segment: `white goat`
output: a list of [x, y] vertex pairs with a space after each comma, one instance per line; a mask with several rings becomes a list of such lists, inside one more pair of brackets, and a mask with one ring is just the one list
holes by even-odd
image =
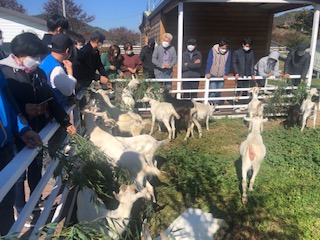
[[140, 135], [143, 130], [145, 126], [145, 123], [140, 115], [132, 112], [130, 111], [125, 111], [118, 108], [112, 104], [109, 98], [105, 92], [106, 91], [101, 90], [97, 90], [99, 91], [94, 92], [94, 97], [97, 98], [100, 104], [99, 104], [101, 111], [107, 111], [110, 117], [115, 120], [119, 130], [122, 133], [129, 133], [133, 136], [135, 136]]
[[[160, 176], [161, 172], [156, 167], [148, 165], [145, 158], [139, 153], [133, 150], [128, 146], [122, 142], [118, 140], [112, 135], [107, 132], [102, 130], [94, 121], [94, 117], [97, 113], [92, 112], [85, 110], [83, 112], [86, 125], [87, 133], [91, 142], [101, 149], [100, 150], [104, 152], [105, 155], [114, 160], [114, 164], [121, 168], [127, 169], [130, 176], [131, 180], [135, 182], [138, 188], [147, 187], [150, 193], [153, 193], [153, 188], [151, 184], [147, 180], [147, 175], [155, 175]], [[153, 200], [156, 201], [153, 194]]]
[[[164, 234], [156, 238], [156, 240], [171, 239], [200, 240], [198, 239], [205, 240], [211, 240], [219, 234], [219, 230], [227, 227], [226, 222], [222, 219], [214, 218], [212, 214], [205, 212], [200, 209], [194, 208], [188, 208], [178, 217], [173, 221], [167, 229]], [[146, 240], [152, 239], [148, 231], [145, 231]]]
[[137, 89], [140, 83], [138, 79], [133, 75], [132, 76], [132, 80], [127, 84], [129, 85], [125, 87], [122, 92], [121, 106], [123, 106], [123, 109], [129, 110], [133, 110], [135, 106], [135, 101], [133, 95], [133, 91]]
[[[249, 102], [248, 107], [248, 117], [251, 118], [258, 116], [263, 117], [264, 106], [261, 101], [258, 100], [258, 94], [260, 90], [259, 87], [253, 87], [247, 92], [252, 93], [252, 100]], [[252, 124], [253, 123], [249, 122], [249, 130], [253, 129], [252, 128]], [[261, 133], [263, 130], [263, 124], [261, 124]]]
[[125, 144], [129, 147], [129, 149], [133, 150], [141, 154], [145, 158], [147, 163], [151, 166], [156, 167], [157, 163], [154, 159], [155, 152], [156, 152], [159, 147], [163, 144], [168, 143], [169, 139], [164, 140], [160, 141], [157, 140], [153, 137], [149, 135], [138, 135], [140, 136], [128, 137], [115, 137], [116, 139]]
[[253, 186], [256, 176], [259, 171], [261, 162], [262, 162], [266, 154], [266, 149], [262, 137], [260, 133], [261, 125], [262, 123], [267, 121], [267, 119], [263, 119], [262, 117], [256, 116], [253, 118], [243, 118], [247, 121], [250, 121], [252, 124], [252, 129], [245, 141], [241, 143], [240, 148], [240, 153], [242, 161], [242, 202], [245, 204], [247, 201], [247, 196], [246, 192], [247, 184], [247, 173], [252, 167], [253, 173], [251, 178], [249, 187], [249, 191], [253, 191]]
[[97, 196], [93, 189], [85, 188], [79, 191], [77, 197], [77, 218], [79, 222], [88, 222], [106, 218], [107, 222], [106, 230], [106, 234], [114, 239], [118, 237], [122, 234], [126, 227], [129, 223], [130, 219], [130, 215], [132, 208], [133, 204], [140, 198], [145, 198], [149, 200], [152, 198], [146, 187], [137, 193], [134, 185], [121, 185], [118, 195], [114, 191], [113, 193], [115, 197], [120, 203], [117, 209], [113, 210], [108, 210], [105, 205], [98, 202], [95, 204], [93, 200]]
[[[203, 104], [205, 103], [200, 103], [196, 101], [193, 99], [190, 100], [194, 103], [195, 107], [196, 105], [197, 112], [196, 116], [198, 121], [204, 121], [204, 119], [206, 124], [206, 128], [209, 132], [209, 120], [215, 110], [215, 105], [211, 103], [208, 104], [210, 105]], [[191, 125], [191, 134], [193, 137], [194, 122], [192, 122]]]
[[175, 130], [176, 132], [175, 126], [175, 122], [174, 118], [180, 119], [180, 117], [174, 108], [171, 103], [164, 102], [160, 102], [152, 98], [148, 93], [148, 91], [140, 101], [143, 102], [149, 102], [151, 109], [150, 111], [152, 115], [152, 123], [150, 132], [149, 136], [153, 133], [154, 129], [155, 121], [163, 122], [166, 127], [168, 131], [168, 139], [174, 139], [175, 137]]
[[303, 131], [307, 123], [308, 118], [312, 115], [313, 119], [313, 127], [314, 129], [316, 124], [317, 112], [318, 108], [317, 103], [311, 101], [312, 96], [318, 96], [316, 88], [311, 88], [313, 89], [308, 90], [308, 95], [306, 99], [303, 102], [300, 109], [302, 116], [302, 123], [301, 132]]

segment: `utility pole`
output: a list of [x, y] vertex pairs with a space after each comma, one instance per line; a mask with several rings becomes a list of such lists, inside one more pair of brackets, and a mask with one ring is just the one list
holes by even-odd
[[66, 11], [65, 4], [65, 0], [62, 0], [62, 6], [63, 12], [63, 16], [66, 17]]

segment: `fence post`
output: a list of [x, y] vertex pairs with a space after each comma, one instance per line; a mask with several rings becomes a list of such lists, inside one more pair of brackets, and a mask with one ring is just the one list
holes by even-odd
[[205, 81], [205, 85], [204, 98], [205, 99], [204, 102], [206, 105], [208, 103], [209, 91], [209, 87], [210, 79], [206, 79]]

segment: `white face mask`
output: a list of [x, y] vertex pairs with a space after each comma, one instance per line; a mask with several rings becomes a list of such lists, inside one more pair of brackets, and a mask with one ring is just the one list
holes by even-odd
[[195, 46], [193, 45], [188, 45], [187, 47], [188, 51], [192, 52], [193, 50], [194, 52]]
[[40, 58], [38, 57], [33, 58], [31, 57], [26, 57], [23, 62], [23, 64], [26, 68], [26, 72], [33, 72], [40, 64]]
[[131, 52], [133, 51], [130, 50], [126, 51], [126, 53], [127, 55], [131, 55], [133, 53]]
[[170, 46], [170, 43], [164, 41], [163, 43], [162, 41], [162, 45], [165, 49], [166, 48]]
[[118, 53], [114, 53], [114, 57], [117, 57], [118, 55]]
[[227, 49], [223, 49], [219, 48], [219, 51], [221, 54], [225, 54], [227, 51]]
[[84, 45], [79, 46], [81, 45], [77, 45], [76, 47], [79, 51], [83, 46]]
[[245, 51], [249, 51], [250, 49], [250, 47], [243, 47], [244, 52]]

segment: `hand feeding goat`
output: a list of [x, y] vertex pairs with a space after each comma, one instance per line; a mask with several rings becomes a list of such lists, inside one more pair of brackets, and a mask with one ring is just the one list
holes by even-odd
[[151, 88], [149, 88], [142, 99], [139, 101], [144, 102], [149, 102], [151, 109], [150, 111], [152, 115], [152, 122], [151, 129], [149, 135], [153, 134], [154, 129], [155, 121], [163, 122], [166, 127], [168, 131], [168, 139], [174, 139], [175, 137], [175, 130], [176, 132], [175, 123], [175, 119], [173, 118], [180, 119], [180, 117], [172, 105], [172, 104], [165, 102], [160, 102], [152, 98], [150, 92]]
[[303, 102], [300, 109], [302, 116], [302, 123], [301, 132], [303, 131], [307, 123], [308, 118], [312, 115], [313, 119], [313, 129], [314, 127], [315, 129], [318, 106], [316, 102], [314, 102], [311, 100], [313, 96], [318, 96], [318, 92], [316, 88], [311, 88], [313, 89], [308, 90], [308, 95], [306, 99]]
[[94, 98], [98, 99], [99, 103], [99, 108], [103, 111], [107, 111], [111, 118], [115, 120], [118, 127], [119, 132], [124, 133], [129, 133], [133, 136], [136, 136], [141, 134], [145, 126], [145, 123], [140, 115], [130, 111], [125, 111], [118, 108], [112, 104], [108, 96], [104, 91], [100, 89], [100, 90], [93, 92], [93, 94]]
[[114, 164], [121, 168], [127, 169], [130, 176], [131, 180], [135, 182], [138, 188], [147, 187], [150, 193], [152, 193], [153, 199], [155, 202], [155, 198], [153, 194], [153, 187], [147, 180], [147, 175], [155, 175], [160, 176], [161, 172], [156, 167], [148, 165], [145, 158], [138, 152], [134, 151], [128, 146], [122, 142], [118, 140], [112, 135], [102, 130], [94, 121], [94, 116], [98, 113], [91, 112], [86, 109], [83, 113], [86, 125], [87, 133], [91, 142], [101, 149], [105, 155], [114, 160]]
[[[249, 102], [248, 107], [248, 117], [251, 118], [258, 116], [263, 117], [264, 106], [261, 101], [258, 100], [259, 87], [253, 87], [247, 92], [252, 93], [252, 100]], [[253, 129], [252, 128], [252, 124], [253, 123], [249, 122], [249, 130]], [[261, 123], [261, 133], [263, 130], [263, 126]]]
[[245, 204], [247, 201], [247, 195], [246, 191], [247, 185], [247, 173], [252, 167], [253, 171], [253, 174], [251, 178], [249, 187], [249, 191], [253, 191], [253, 186], [256, 176], [259, 171], [261, 162], [262, 162], [266, 154], [266, 149], [262, 137], [260, 133], [261, 125], [262, 123], [267, 121], [267, 119], [263, 119], [263, 117], [256, 116], [252, 118], [243, 118], [247, 121], [252, 122], [252, 129], [245, 141], [241, 143], [240, 148], [240, 153], [242, 161], [242, 202]]
[[106, 234], [114, 239], [120, 236], [124, 231], [130, 220], [131, 211], [134, 203], [140, 198], [145, 198], [149, 200], [152, 198], [146, 187], [138, 192], [137, 193], [134, 185], [121, 185], [118, 193], [113, 192], [115, 198], [119, 201], [119, 205], [117, 209], [113, 210], [108, 210], [105, 205], [98, 202], [95, 204], [93, 200], [96, 196], [95, 192], [91, 189], [85, 188], [79, 191], [77, 197], [77, 218], [79, 222], [86, 222], [98, 220], [106, 217], [107, 223], [106, 230]]
[[133, 95], [133, 91], [137, 89], [140, 83], [138, 79], [133, 75], [132, 76], [132, 80], [127, 84], [129, 85], [125, 87], [122, 92], [122, 96], [121, 103], [122, 109], [129, 110], [133, 110], [135, 106], [135, 101]]
[[[206, 124], [206, 128], [209, 132], [209, 120], [215, 110], [215, 105], [211, 103], [208, 104], [210, 105], [205, 105], [207, 104], [197, 102], [193, 99], [191, 99], [191, 100], [196, 107], [197, 111], [197, 115], [196, 116], [198, 121], [202, 121], [205, 120]], [[191, 126], [191, 134], [193, 137], [193, 129], [195, 124], [192, 121]]]
[[177, 127], [178, 133], [182, 128], [183, 125], [185, 130], [186, 130], [186, 134], [184, 140], [187, 140], [193, 133], [192, 129], [191, 128], [191, 124], [193, 123], [197, 126], [199, 134], [199, 138], [203, 137], [202, 136], [202, 128], [200, 124], [197, 119], [197, 109], [195, 104], [190, 100], [182, 100], [174, 98], [167, 90], [163, 94], [163, 98], [165, 102], [171, 103], [174, 108], [179, 115], [180, 116], [180, 120], [178, 122]]

